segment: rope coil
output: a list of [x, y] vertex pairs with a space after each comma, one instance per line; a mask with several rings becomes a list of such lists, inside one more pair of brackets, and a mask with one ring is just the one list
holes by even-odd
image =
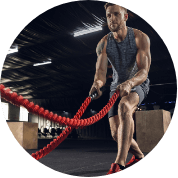
[[42, 149], [31, 155], [33, 157], [37, 160], [41, 159], [43, 157], [49, 153], [57, 147], [61, 142], [65, 140], [65, 138], [69, 135], [71, 131], [75, 128], [77, 129], [78, 127], [83, 128], [83, 127], [91, 125], [95, 123], [101, 119], [106, 115], [113, 105], [119, 96], [119, 91], [116, 91], [110, 99], [107, 104], [100, 112], [89, 118], [85, 119], [80, 119], [83, 114], [90, 103], [91, 101], [91, 97], [87, 97], [81, 106], [76, 114], [72, 119], [64, 117], [58, 115], [48, 111], [49, 110], [44, 110], [44, 108], [34, 104], [33, 102], [29, 102], [28, 99], [23, 99], [23, 97], [15, 92], [13, 92], [8, 88], [6, 89], [4, 85], [0, 84], [1, 97], [7, 101], [17, 106], [22, 106], [26, 108], [29, 112], [33, 113], [45, 118], [46, 119], [55, 122], [59, 122], [57, 123], [69, 126], [55, 139], [52, 142]]

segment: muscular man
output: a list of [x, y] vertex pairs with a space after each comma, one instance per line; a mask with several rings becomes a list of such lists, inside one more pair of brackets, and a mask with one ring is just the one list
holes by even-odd
[[[105, 36], [101, 39], [97, 46], [96, 51], [98, 57], [96, 65], [96, 71], [93, 84], [89, 93], [90, 94], [96, 91], [98, 92], [98, 99], [102, 94], [100, 88], [106, 84], [106, 78], [108, 61], [111, 63], [113, 72], [113, 80], [110, 87], [110, 98], [116, 90], [120, 90], [120, 96], [114, 105], [109, 112], [108, 115], [112, 137], [118, 144], [118, 151], [115, 162], [111, 164], [111, 167], [108, 173], [109, 174], [121, 171], [126, 167], [130, 166], [137, 162], [144, 157], [144, 155], [139, 148], [136, 142], [133, 138], [134, 128], [133, 114], [137, 108], [141, 103], [148, 93], [149, 89], [149, 83], [148, 74], [151, 62], [150, 45], [150, 41], [147, 35], [140, 31], [126, 26], [126, 22], [128, 18], [128, 14], [126, 9], [118, 5], [107, 3], [106, 2], [105, 7], [108, 26], [111, 32]], [[133, 154], [132, 159], [126, 165], [126, 159], [129, 151]]]

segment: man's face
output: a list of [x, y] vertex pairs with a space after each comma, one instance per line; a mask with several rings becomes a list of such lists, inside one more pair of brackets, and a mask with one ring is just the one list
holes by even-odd
[[109, 6], [106, 11], [106, 15], [107, 19], [108, 27], [109, 28], [111, 32], [116, 32], [121, 29], [122, 29], [125, 24], [125, 20], [123, 19], [125, 19], [124, 14], [125, 14], [123, 9], [121, 9], [123, 8], [117, 5], [112, 5], [114, 6]]

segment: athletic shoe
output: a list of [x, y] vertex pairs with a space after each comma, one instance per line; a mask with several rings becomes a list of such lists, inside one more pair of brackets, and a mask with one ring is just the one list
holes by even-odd
[[127, 168], [131, 166], [141, 160], [143, 158], [139, 159], [135, 158], [134, 154], [131, 159], [125, 166], [125, 168]]
[[121, 170], [118, 164], [114, 163], [113, 164], [112, 162], [111, 167], [108, 173], [107, 174], [107, 175], [110, 174], [118, 172], [122, 171]]

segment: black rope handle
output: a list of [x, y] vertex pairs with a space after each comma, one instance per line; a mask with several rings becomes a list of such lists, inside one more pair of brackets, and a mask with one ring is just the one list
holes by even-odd
[[[91, 99], [92, 100], [98, 96], [98, 94], [97, 90], [95, 91], [89, 96]], [[104, 86], [99, 89], [103, 92], [106, 90], [106, 87]]]

